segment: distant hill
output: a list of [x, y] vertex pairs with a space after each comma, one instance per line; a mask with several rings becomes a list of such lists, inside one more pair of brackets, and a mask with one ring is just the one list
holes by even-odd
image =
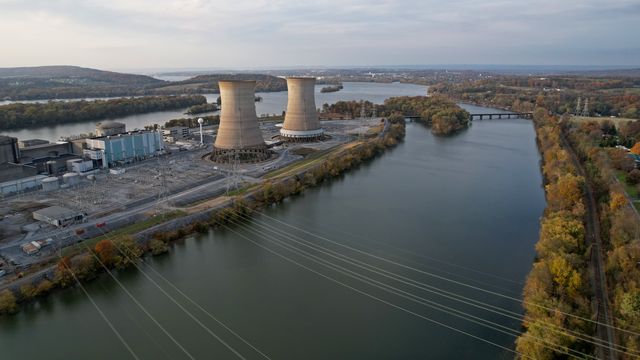
[[217, 82], [221, 79], [257, 80], [256, 92], [285, 91], [287, 88], [285, 79], [270, 75], [245, 73], [239, 74], [216, 74], [200, 75], [183, 81], [171, 82], [160, 80], [147, 76], [121, 73], [71, 66], [44, 66], [35, 67], [0, 68], [0, 100], [16, 100], [90, 98], [132, 96], [155, 95], [169, 95], [215, 93], [219, 92]]
[[219, 93], [218, 80], [256, 80], [256, 92], [267, 92], [286, 91], [287, 87], [286, 80], [282, 78], [270, 75], [260, 74], [240, 73], [242, 74], [217, 74], [199, 75], [189, 79], [181, 81], [173, 82], [165, 86], [156, 88], [157, 93], [163, 93], [167, 91], [170, 93], [180, 92], [181, 93]]
[[40, 67], [28, 67], [0, 68], [0, 79], [39, 79], [50, 82], [57, 85], [61, 84], [75, 84], [84, 85], [92, 83], [94, 84], [127, 85], [142, 85], [163, 83], [163, 81], [144, 75], [127, 74], [73, 66], [42, 66]]
[[121, 73], [71, 66], [43, 66], [41, 67], [30, 67], [0, 68], [0, 99], [11, 99], [15, 100], [32, 99], [66, 98], [119, 96], [136, 95], [144, 95], [146, 88], [163, 85], [167, 82], [147, 76]]

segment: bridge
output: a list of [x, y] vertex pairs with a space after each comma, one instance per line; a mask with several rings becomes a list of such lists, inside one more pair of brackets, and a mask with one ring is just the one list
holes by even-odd
[[[516, 112], [505, 112], [501, 113], [474, 113], [470, 114], [469, 120], [473, 121], [475, 119], [479, 120], [488, 119], [501, 119], [505, 118], [506, 119], [515, 118], [532, 119], [534, 113], [530, 112], [524, 112], [520, 113]], [[413, 121], [420, 119], [420, 116], [408, 115], [404, 115], [405, 120], [412, 122]]]
[[470, 120], [472, 121], [475, 119], [483, 120], [484, 118], [493, 119], [495, 118], [500, 119], [505, 118], [509, 119], [513, 117], [513, 118], [517, 118], [530, 119], [534, 116], [532, 112], [517, 113], [513, 112], [511, 113], [474, 113], [470, 114]]

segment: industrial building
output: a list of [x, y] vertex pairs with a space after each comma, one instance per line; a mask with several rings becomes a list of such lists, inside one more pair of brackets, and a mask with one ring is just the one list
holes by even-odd
[[7, 163], [16, 163], [19, 161], [20, 155], [17, 139], [12, 137], [0, 135], [0, 164]]
[[124, 133], [126, 132], [126, 125], [123, 123], [112, 121], [106, 121], [108, 122], [96, 123], [95, 134], [97, 137], [108, 136]]
[[169, 142], [173, 142], [189, 138], [190, 136], [190, 130], [188, 127], [180, 126], [173, 126], [175, 127], [166, 128], [162, 130], [164, 140]]
[[44, 208], [33, 212], [32, 215], [35, 220], [42, 221], [58, 227], [65, 226], [71, 223], [76, 222], [83, 222], [87, 215], [84, 213], [69, 209], [58, 206], [52, 206], [50, 207]]
[[111, 136], [98, 137], [86, 139], [86, 147], [83, 151], [85, 157], [92, 160], [95, 167], [108, 168], [120, 164], [133, 162], [156, 156], [160, 154], [164, 151], [164, 145], [162, 137], [158, 131], [152, 131], [142, 130], [133, 132]]
[[231, 162], [236, 160], [242, 162], [252, 162], [265, 160], [270, 156], [261, 133], [255, 109], [255, 89], [256, 81], [248, 80], [226, 80], [219, 82], [221, 101], [221, 110], [220, 123], [211, 158], [215, 162]]
[[49, 144], [50, 143], [48, 140], [38, 139], [29, 139], [25, 140], [22, 140], [18, 141], [18, 144], [19, 148], [25, 148], [34, 146], [39, 145]]
[[320, 125], [315, 103], [315, 83], [316, 79], [313, 77], [287, 77], [288, 97], [288, 104], [284, 122], [279, 134], [287, 140], [300, 141], [309, 141], [316, 140], [323, 137], [324, 132]]

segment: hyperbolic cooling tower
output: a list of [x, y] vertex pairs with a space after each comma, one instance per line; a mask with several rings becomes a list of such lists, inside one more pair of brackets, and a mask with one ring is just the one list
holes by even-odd
[[259, 161], [268, 158], [268, 153], [259, 126], [255, 108], [255, 97], [254, 93], [256, 82], [251, 80], [226, 80], [218, 82], [221, 96], [221, 110], [220, 123], [212, 157], [213, 161], [224, 162], [232, 162], [236, 159], [240, 161]]
[[288, 95], [288, 104], [284, 122], [280, 132], [281, 136], [295, 140], [313, 140], [322, 136], [323, 130], [320, 125], [316, 108], [314, 92], [316, 79], [313, 77], [287, 77]]

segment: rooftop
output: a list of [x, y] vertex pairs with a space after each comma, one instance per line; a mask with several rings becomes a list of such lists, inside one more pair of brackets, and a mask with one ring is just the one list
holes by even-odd
[[41, 209], [32, 212], [35, 214], [49, 218], [54, 219], [62, 219], [75, 216], [79, 213], [78, 212], [70, 209], [59, 206], [53, 206]]

